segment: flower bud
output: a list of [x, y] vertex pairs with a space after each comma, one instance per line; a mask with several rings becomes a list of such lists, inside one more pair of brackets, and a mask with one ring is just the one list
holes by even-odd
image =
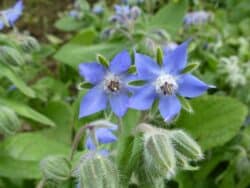
[[177, 167], [184, 170], [198, 170], [199, 168], [198, 166], [194, 166], [190, 165], [189, 161], [190, 163], [190, 160], [188, 158], [179, 152], [177, 151], [175, 151], [176, 161], [177, 161], [176, 164], [177, 162]]
[[40, 45], [37, 40], [33, 37], [29, 36], [22, 36], [19, 41], [19, 44], [24, 51], [27, 52], [32, 52], [40, 50]]
[[7, 46], [0, 46], [0, 61], [1, 61], [6, 64], [17, 65], [21, 65], [25, 63], [23, 62], [25, 62], [23, 57], [22, 56], [19, 51], [14, 48]]
[[135, 20], [140, 16], [141, 12], [140, 8], [136, 6], [135, 6], [133, 7], [132, 7], [130, 11], [131, 17]]
[[14, 111], [13, 111], [9, 108], [2, 106], [0, 106], [0, 133], [2, 133], [6, 135], [12, 135], [21, 127], [20, 122], [17, 116]]
[[49, 180], [60, 181], [65, 181], [69, 179], [71, 175], [71, 166], [70, 162], [66, 159], [66, 157], [59, 155], [55, 155], [53, 156], [49, 156], [42, 160], [40, 164], [40, 167], [45, 178]]
[[151, 176], [156, 177], [162, 176], [166, 177], [170, 177], [174, 175], [175, 174], [176, 164], [175, 154], [173, 146], [172, 147], [171, 142], [169, 139], [168, 135], [163, 132], [155, 132], [151, 133], [145, 133], [144, 138], [144, 149], [143, 154], [145, 162], [146, 167]]
[[181, 130], [172, 130], [174, 131], [170, 131], [170, 138], [176, 150], [180, 153], [186, 157], [190, 160], [199, 160], [203, 159], [203, 154], [201, 148], [195, 140], [191, 138], [188, 134]]
[[107, 158], [98, 154], [99, 153], [93, 152], [89, 152], [83, 157], [77, 170], [78, 182], [79, 180], [78, 184], [80, 188], [92, 188], [96, 187], [101, 188], [115, 188], [119, 187], [119, 179], [118, 172], [114, 164]]

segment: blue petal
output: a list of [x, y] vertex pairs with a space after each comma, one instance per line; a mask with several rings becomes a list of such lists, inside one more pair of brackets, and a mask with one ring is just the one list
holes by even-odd
[[124, 72], [128, 70], [131, 64], [131, 59], [129, 54], [128, 51], [125, 50], [121, 52], [116, 55], [110, 63], [110, 71], [114, 73], [119, 74]]
[[151, 80], [157, 77], [160, 73], [160, 68], [156, 62], [150, 57], [142, 54], [136, 53], [135, 54], [135, 62], [137, 70], [139, 80], [140, 79], [147, 80]]
[[153, 102], [157, 95], [155, 91], [155, 89], [152, 85], [148, 84], [144, 86], [143, 86], [134, 93], [134, 95], [132, 95], [129, 102], [129, 106], [132, 108], [140, 110], [145, 110], [149, 109], [152, 105]]
[[1, 31], [4, 27], [4, 24], [0, 19], [0, 29]]
[[180, 45], [175, 49], [171, 52], [164, 54], [163, 63], [164, 69], [169, 73], [176, 74], [182, 71], [185, 67], [187, 63], [187, 48], [190, 41], [191, 40], [188, 40]]
[[87, 116], [93, 114], [102, 110], [106, 108], [107, 102], [107, 98], [106, 94], [102, 88], [99, 85], [89, 90], [83, 98], [81, 102], [80, 107], [79, 118]]
[[200, 80], [194, 76], [190, 74], [186, 74], [181, 77], [180, 78], [178, 81], [179, 86], [178, 90], [178, 94], [185, 97], [189, 97], [191, 98], [199, 96], [203, 94], [210, 86]]
[[121, 117], [126, 113], [128, 108], [129, 98], [127, 94], [127, 93], [123, 92], [125, 93], [121, 92], [123, 93], [115, 94], [110, 96], [109, 100], [111, 107], [112, 111], [119, 117]]
[[6, 12], [6, 16], [11, 26], [12, 25], [13, 25], [17, 19], [21, 16], [23, 8], [23, 5], [22, 0], [19, 0], [14, 6], [14, 7], [7, 10], [6, 10], [5, 14]]
[[97, 128], [95, 132], [96, 136], [96, 137], [99, 143], [106, 144], [114, 142], [117, 140], [117, 137], [113, 134], [112, 133], [109, 129], [105, 128], [98, 128], [98, 130]]
[[85, 147], [90, 150], [95, 150], [96, 148], [96, 147], [91, 137], [89, 136], [88, 135], [86, 142]]
[[160, 98], [159, 104], [159, 108], [161, 115], [164, 119], [164, 121], [168, 122], [172, 120], [180, 111], [181, 109], [181, 105], [179, 101], [176, 96], [164, 96]]
[[95, 62], [91, 63], [83, 63], [79, 65], [79, 72], [81, 76], [85, 78], [85, 80], [93, 84], [96, 84], [102, 81], [106, 71], [105, 72], [105, 68], [100, 64]]

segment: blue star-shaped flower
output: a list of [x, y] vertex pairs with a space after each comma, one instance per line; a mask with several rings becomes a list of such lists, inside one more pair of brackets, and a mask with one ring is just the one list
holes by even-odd
[[83, 98], [81, 102], [80, 107], [79, 117], [84, 117], [95, 113], [105, 109], [108, 105], [107, 106], [108, 101], [112, 110], [118, 117], [122, 117], [126, 112], [128, 108], [129, 96], [128, 96], [130, 88], [128, 84], [131, 78], [131, 76], [127, 74], [127, 72], [131, 64], [131, 59], [129, 53], [125, 50], [115, 56], [113, 60], [110, 62], [110, 66], [107, 68], [100, 64], [96, 62], [90, 63], [83, 63], [79, 65], [80, 75], [84, 77], [86, 81], [87, 81], [94, 85], [93, 88], [89, 90]]
[[194, 76], [188, 73], [182, 75], [182, 71], [185, 67], [187, 63], [187, 47], [189, 42], [187, 41], [178, 46], [176, 49], [171, 52], [165, 54], [163, 60], [163, 64], [160, 66], [151, 58], [143, 54], [135, 53], [135, 62], [137, 70], [138, 75], [138, 79], [146, 81], [146, 84], [136, 91], [130, 100], [130, 107], [136, 109], [141, 110], [145, 110], [149, 109], [152, 105], [155, 99], [159, 98], [159, 109], [162, 116], [166, 122], [170, 121], [172, 119], [180, 112], [181, 108], [181, 104], [178, 99], [177, 95], [190, 98], [196, 97], [204, 93], [210, 86], [206, 84]]
[[[86, 148], [88, 148], [90, 150], [96, 150], [97, 146], [97, 144], [107, 144], [115, 142], [117, 139], [117, 138], [112, 132], [117, 130], [117, 125], [111, 123], [109, 127], [93, 127], [95, 126], [89, 128], [88, 130], [88, 134], [86, 142]], [[106, 150], [100, 150], [102, 151], [109, 152]], [[96, 142], [98, 143], [95, 143]]]
[[0, 30], [2, 30], [6, 24], [10, 25], [11, 26], [15, 25], [14, 24], [21, 15], [22, 13], [23, 8], [23, 4], [22, 0], [19, 0], [13, 7], [2, 11], [0, 11]]

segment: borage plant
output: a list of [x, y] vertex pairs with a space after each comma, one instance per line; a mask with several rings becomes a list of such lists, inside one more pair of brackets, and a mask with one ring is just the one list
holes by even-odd
[[[85, 80], [81, 85], [90, 89], [85, 93], [80, 104], [79, 118], [86, 118], [96, 113], [101, 119], [88, 123], [80, 128], [75, 137], [70, 158], [70, 161], [62, 156], [44, 159], [41, 164], [44, 175], [44, 180], [55, 180], [59, 181], [73, 177], [76, 179], [76, 183], [78, 187], [90, 188], [97, 187], [126, 187], [130, 184], [135, 182], [142, 187], [159, 187], [164, 186], [164, 179], [170, 179], [174, 177], [179, 170], [194, 170], [198, 168], [194, 162], [203, 159], [203, 153], [201, 148], [195, 140], [184, 131], [180, 129], [170, 129], [175, 120], [178, 116], [182, 107], [190, 112], [192, 111], [187, 99], [184, 97], [191, 98], [204, 94], [211, 86], [206, 84], [194, 76], [190, 72], [196, 67], [196, 63], [187, 65], [187, 49], [189, 41], [187, 41], [178, 46], [175, 50], [164, 53], [159, 49], [157, 50], [156, 61], [150, 57], [136, 52], [134, 54], [134, 67], [129, 53], [125, 50], [117, 54], [110, 63], [104, 57], [99, 55], [97, 59], [100, 62], [85, 63], [79, 64], [79, 70], [80, 74]], [[131, 112], [141, 115], [140, 122], [134, 122], [130, 125], [125, 125], [125, 121], [129, 108], [138, 109]], [[85, 145], [86, 151], [82, 154], [81, 152], [75, 153], [84, 134], [86, 138]], [[59, 170], [52, 167], [57, 165], [64, 169]], [[74, 160], [73, 166], [69, 165]], [[70, 169], [73, 171], [70, 175]]]

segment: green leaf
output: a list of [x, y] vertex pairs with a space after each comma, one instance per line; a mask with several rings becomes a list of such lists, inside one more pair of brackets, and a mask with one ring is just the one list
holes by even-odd
[[217, 146], [221, 146], [231, 139], [236, 135], [245, 119], [247, 114], [247, 107], [235, 99], [229, 97], [213, 96], [207, 96], [195, 99], [191, 102], [194, 112], [192, 115], [184, 111], [181, 114], [177, 122], [177, 126], [183, 128], [192, 134], [195, 139], [201, 144], [202, 148], [206, 150]]
[[74, 44], [85, 45], [91, 45], [94, 41], [97, 36], [97, 35], [96, 31], [92, 28], [86, 28], [88, 29], [81, 30], [76, 36], [71, 39], [69, 43], [73, 44], [74, 42]]
[[12, 100], [8, 100], [6, 99], [0, 98], [0, 105], [1, 103], [3, 104], [15, 111], [19, 115], [32, 120], [40, 123], [46, 125], [53, 126], [51, 127], [55, 126], [55, 123], [42, 114], [38, 112], [26, 105]]
[[48, 103], [48, 104], [42, 111], [45, 115], [55, 122], [56, 126], [55, 128], [47, 129], [42, 132], [42, 134], [46, 136], [48, 138], [50, 138], [61, 143], [69, 145], [71, 144], [71, 130], [73, 126], [73, 114], [72, 109], [69, 104], [66, 103], [62, 101], [53, 101]]
[[64, 45], [55, 55], [54, 58], [59, 61], [72, 67], [75, 69], [78, 69], [78, 65], [83, 62], [91, 62], [95, 61], [97, 52], [99, 54], [104, 54], [107, 59], [111, 59], [115, 54], [127, 46], [123, 43], [118, 44], [116, 43], [105, 43], [97, 44], [89, 46], [71, 43]]
[[33, 161], [23, 161], [14, 159], [8, 156], [0, 156], [0, 175], [1, 177], [12, 178], [19, 179], [17, 178], [24, 179], [37, 179], [41, 178], [41, 174], [40, 172], [38, 163]]
[[69, 16], [66, 16], [60, 19], [55, 23], [55, 27], [60, 30], [65, 31], [74, 31], [79, 29], [83, 27], [84, 27], [84, 23], [74, 18]]
[[2, 144], [2, 152], [6, 155], [11, 157], [15, 159], [27, 161], [36, 161], [38, 162], [45, 157], [49, 155], [63, 154], [67, 155], [70, 151], [70, 147], [64, 144], [62, 144], [52, 139], [48, 138], [44, 136], [39, 133], [21, 133], [9, 138], [5, 139], [3, 143]]
[[149, 28], [147, 29], [158, 29], [160, 28], [165, 29], [171, 34], [175, 34], [183, 24], [183, 19], [186, 12], [187, 6], [187, 1], [185, 0], [181, 0], [179, 1], [172, 1], [165, 6], [156, 13], [149, 22], [147, 27]]
[[25, 82], [21, 79], [20, 80], [20, 76], [16, 75], [10, 68], [5, 65], [4, 66], [1, 62], [0, 65], [0, 71], [1, 69], [0, 75], [2, 75], [6, 77], [19, 89], [20, 89], [21, 92], [27, 96], [30, 97], [34, 98], [35, 97], [35, 93], [31, 88], [27, 86]]

